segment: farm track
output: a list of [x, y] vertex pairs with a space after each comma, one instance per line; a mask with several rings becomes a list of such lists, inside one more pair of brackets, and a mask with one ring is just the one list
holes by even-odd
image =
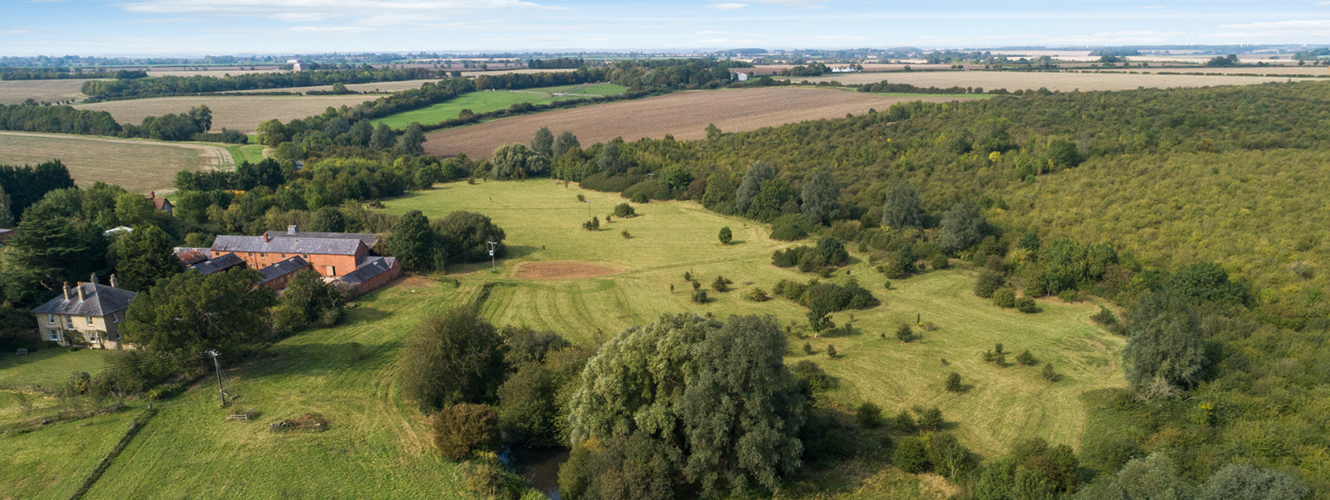
[[579, 107], [502, 119], [467, 127], [437, 131], [427, 135], [426, 150], [430, 155], [453, 156], [464, 153], [473, 158], [488, 157], [495, 148], [503, 144], [528, 142], [535, 131], [544, 125], [556, 134], [562, 131], [572, 131], [584, 146], [621, 137], [629, 141], [645, 137], [659, 138], [670, 135], [682, 140], [704, 139], [707, 125], [714, 124], [726, 132], [747, 131], [801, 121], [843, 117], [847, 114], [863, 114], [872, 109], [884, 109], [894, 103], [918, 100], [940, 102], [964, 99], [958, 96], [893, 97], [847, 92], [841, 90], [781, 87], [771, 88], [679, 92], [652, 98]]

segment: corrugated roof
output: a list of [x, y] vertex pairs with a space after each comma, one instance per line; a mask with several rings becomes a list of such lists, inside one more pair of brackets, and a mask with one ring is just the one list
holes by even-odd
[[240, 257], [233, 253], [229, 253], [213, 259], [203, 261], [189, 266], [188, 269], [193, 269], [205, 275], [209, 275], [236, 267], [245, 265], [245, 263]]
[[[31, 314], [56, 314], [82, 316], [106, 316], [112, 313], [127, 309], [137, 293], [100, 284], [84, 283], [70, 290], [70, 300], [66, 300], [63, 294], [31, 310]], [[79, 288], [83, 289], [84, 300], [79, 300], [78, 293]]]
[[329, 239], [356, 239], [361, 241], [369, 248], [373, 248], [378, 242], [380, 238], [378, 234], [360, 233], [309, 232], [301, 232], [291, 233], [287, 231], [268, 231], [266, 234], [271, 238], [306, 238]]
[[310, 265], [306, 260], [299, 256], [295, 256], [271, 265], [260, 270], [265, 277], [260, 283], [263, 284], [281, 277], [298, 271], [302, 269], [310, 267]]
[[367, 257], [358, 266], [356, 270], [341, 277], [340, 279], [346, 282], [356, 284], [362, 283], [391, 270], [394, 266], [395, 262], [395, 257]]
[[294, 238], [273, 238], [265, 243], [263, 236], [237, 236], [219, 235], [215, 240], [211, 248], [212, 252], [247, 252], [301, 254], [336, 255], [356, 255], [358, 248], [364, 244], [358, 239]]
[[206, 248], [188, 247], [175, 247], [173, 250], [174, 255], [186, 266], [192, 265], [208, 259], [210, 254], [210, 249]]

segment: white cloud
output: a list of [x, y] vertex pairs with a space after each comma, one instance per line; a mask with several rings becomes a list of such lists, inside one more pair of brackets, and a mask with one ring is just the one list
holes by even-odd
[[708, 7], [721, 10], [731, 10], [743, 8], [748, 6], [748, 4], [742, 3], [722, 3], [718, 4], [713, 4], [708, 6]]
[[374, 24], [382, 26], [389, 25], [384, 20], [395, 19], [402, 24], [413, 24], [438, 20], [456, 15], [481, 11], [538, 10], [568, 10], [564, 7], [544, 5], [528, 0], [230, 0], [223, 1], [207, 0], [128, 0], [114, 4], [128, 12], [142, 14], [191, 14], [217, 16], [259, 16], [282, 22], [305, 23], [339, 19], [355, 20], [358, 25], [367, 19], [379, 19]]
[[15, 35], [34, 34], [37, 32], [29, 30], [0, 30], [0, 35]]

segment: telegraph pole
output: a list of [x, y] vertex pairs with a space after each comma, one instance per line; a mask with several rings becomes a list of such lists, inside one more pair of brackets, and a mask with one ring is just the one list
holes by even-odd
[[492, 241], [486, 241], [489, 246], [489, 255], [491, 256], [492, 264], [492, 273], [496, 272], [495, 261], [495, 254], [497, 243]]
[[205, 354], [212, 357], [216, 371], [219, 391], [223, 406], [227, 405], [225, 391], [223, 387], [223, 376], [218, 359], [220, 353], [215, 350], [206, 350]]
[[587, 199], [589, 200], [585, 200], [586, 204], [587, 202], [588, 210], [588, 216], [591, 216], [591, 204], [592, 200]]

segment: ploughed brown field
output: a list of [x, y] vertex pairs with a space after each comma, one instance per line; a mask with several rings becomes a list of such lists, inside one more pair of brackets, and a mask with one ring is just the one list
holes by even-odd
[[[1271, 76], [1166, 75], [1107, 72], [1096, 73], [1091, 70], [1080, 70], [1076, 72], [1039, 72], [975, 71], [966, 70], [962, 71], [925, 71], [839, 74], [805, 78], [801, 77], [792, 78], [795, 82], [807, 80], [811, 82], [835, 81], [848, 85], [859, 85], [882, 82], [909, 84], [921, 87], [982, 87], [985, 91], [1002, 88], [1012, 91], [1019, 89], [1034, 90], [1043, 87], [1053, 91], [1110, 91], [1135, 89], [1139, 87], [1152, 88], [1176, 88], [1255, 84], [1288, 81], [1287, 77]], [[1132, 68], [1132, 70], [1175, 72], [1180, 70], [1159, 68]], [[1242, 68], [1255, 70], [1259, 68]]]
[[527, 143], [539, 127], [548, 127], [556, 136], [565, 130], [573, 132], [584, 147], [620, 137], [630, 141], [645, 137], [662, 138], [669, 134], [680, 140], [704, 139], [707, 124], [714, 124], [725, 132], [745, 131], [803, 121], [843, 117], [847, 114], [864, 114], [871, 108], [882, 110], [897, 102], [920, 100], [938, 102], [964, 99], [960, 96], [893, 97], [828, 89], [779, 87], [769, 88], [679, 92], [657, 97], [574, 108], [501, 119], [467, 127], [441, 130], [428, 134], [425, 149], [430, 154], [448, 156], [464, 153], [470, 157], [489, 157], [494, 149], [506, 143]]

